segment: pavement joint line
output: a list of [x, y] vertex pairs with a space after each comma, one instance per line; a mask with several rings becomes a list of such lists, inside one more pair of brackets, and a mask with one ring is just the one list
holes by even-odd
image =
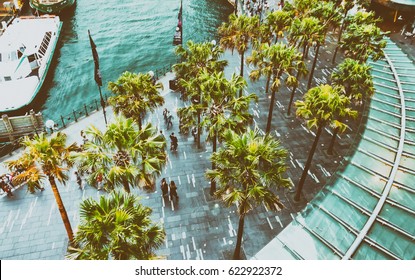
[[267, 216], [266, 219], [271, 229], [273, 229], [273, 227], [269, 218]]
[[54, 209], [56, 204], [54, 203], [52, 203], [51, 206], [49, 213], [49, 217], [48, 219], [47, 226], [51, 225], [50, 224], [52, 213]]
[[191, 237], [194, 250], [197, 251], [195, 240], [193, 236]]
[[275, 216], [275, 218], [280, 225], [281, 228], [283, 228], [283, 225], [281, 220], [279, 216], [277, 216], [279, 215]]
[[190, 183], [190, 178], [189, 174], [186, 174], [188, 182], [189, 185]]

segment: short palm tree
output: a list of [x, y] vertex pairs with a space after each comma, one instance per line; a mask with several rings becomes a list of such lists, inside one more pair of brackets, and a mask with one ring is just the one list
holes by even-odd
[[[374, 90], [373, 80], [370, 72], [371, 66], [349, 58], [346, 58], [336, 69], [331, 76], [333, 84], [344, 88], [345, 95], [353, 102], [357, 105], [361, 105], [362, 104], [373, 96]], [[333, 133], [327, 152], [328, 154], [332, 155], [335, 142], [339, 130], [340, 129], [336, 128]]]
[[136, 121], [140, 130], [142, 126], [142, 119], [147, 112], [153, 112], [158, 106], [162, 106], [164, 103], [164, 98], [160, 95], [159, 90], [163, 88], [162, 83], [155, 83], [150, 75], [151, 74], [133, 73], [126, 71], [119, 77], [117, 81], [108, 83], [108, 88], [114, 95], [109, 98], [108, 102], [114, 108], [114, 112], [118, 114], [121, 113], [127, 118], [131, 118]]
[[311, 129], [316, 128], [317, 130], [316, 134], [299, 182], [297, 186], [294, 198], [295, 201], [299, 201], [302, 189], [309, 169], [322, 131], [325, 126], [329, 125], [335, 128], [339, 127], [339, 131], [344, 131], [347, 127], [346, 123], [339, 121], [345, 117], [356, 117], [357, 112], [349, 107], [350, 99], [343, 94], [343, 90], [339, 87], [335, 87], [325, 84], [310, 89], [305, 95], [303, 100], [296, 101], [295, 104], [297, 108], [296, 115], [305, 120], [308, 128]]
[[289, 184], [289, 180], [283, 178], [286, 168], [285, 160], [287, 155], [287, 151], [281, 147], [280, 142], [276, 140], [266, 133], [263, 137], [258, 129], [252, 130], [249, 127], [246, 132], [241, 134], [228, 130], [223, 134], [224, 144], [217, 152], [212, 154], [211, 159], [216, 165], [216, 170], [206, 170], [206, 178], [215, 180], [219, 183], [219, 187], [216, 193], [224, 202], [226, 206], [230, 207], [236, 204], [239, 217], [239, 221], [236, 246], [234, 252], [233, 259], [240, 259], [240, 255], [244, 226], [244, 220], [246, 215], [256, 206], [263, 203], [268, 209], [275, 210], [281, 210], [283, 206], [279, 198], [274, 192], [278, 187], [287, 187]]
[[99, 202], [91, 198], [84, 200], [81, 204], [80, 209], [81, 221], [75, 236], [74, 243], [68, 250], [67, 258], [79, 260], [147, 260], [156, 258], [154, 251], [162, 245], [165, 235], [164, 231], [160, 226], [153, 223], [150, 217], [153, 210], [140, 204], [137, 197], [131, 194], [114, 191], [108, 197], [101, 196]]
[[284, 33], [290, 26], [294, 16], [292, 12], [288, 11], [281, 10], [277, 10], [272, 12], [267, 15], [265, 21], [262, 25], [266, 26], [270, 33], [274, 35], [275, 37], [275, 43], [277, 43], [279, 38], [283, 37]]
[[95, 181], [98, 176], [102, 175], [106, 184], [106, 188], [111, 190], [118, 186], [122, 186], [126, 192], [130, 193], [130, 187], [147, 186], [152, 186], [155, 176], [160, 174], [162, 168], [166, 162], [166, 155], [165, 150], [166, 142], [163, 136], [158, 133], [154, 127], [148, 122], [140, 131], [135, 122], [131, 119], [120, 116], [116, 118], [114, 122], [108, 125], [105, 132], [102, 132], [94, 126], [91, 126], [84, 131], [90, 140], [84, 145], [82, 151], [72, 154], [80, 170], [89, 171], [90, 173], [88, 180]]
[[[251, 38], [255, 37], [258, 30], [259, 24], [259, 20], [258, 16], [250, 17], [246, 15], [239, 15], [231, 14], [229, 17], [229, 23], [223, 23], [219, 28], [219, 35], [221, 36], [220, 43], [225, 49], [237, 50], [240, 56], [240, 76], [243, 77], [244, 75], [244, 56], [249, 47], [249, 45]], [[242, 90], [241, 88], [239, 95], [242, 96]]]
[[291, 86], [296, 83], [296, 78], [293, 74], [301, 64], [298, 63], [302, 60], [301, 54], [296, 51], [294, 47], [289, 47], [281, 42], [273, 45], [263, 44], [259, 50], [254, 50], [251, 56], [246, 60], [258, 68], [253, 70], [250, 73], [251, 80], [256, 81], [263, 75], [270, 76], [272, 80], [271, 89], [271, 97], [267, 123], [266, 129], [266, 133], [271, 132], [271, 125], [273, 110], [275, 102], [276, 94], [281, 84], [281, 79], [283, 75], [287, 75], [285, 81], [287, 85]]
[[384, 57], [383, 49], [386, 47], [386, 42], [383, 38], [387, 33], [384, 32], [378, 27], [374, 23], [370, 24], [364, 24], [360, 25], [356, 23], [353, 23], [348, 26], [340, 43], [340, 47], [345, 51], [345, 55], [347, 58], [351, 58], [360, 62], [361, 63], [366, 63], [369, 58], [375, 61], [383, 57]]
[[78, 149], [76, 144], [66, 146], [67, 137], [64, 133], [58, 132], [49, 137], [44, 133], [33, 136], [33, 140], [27, 136], [20, 142], [25, 149], [20, 158], [6, 162], [9, 169], [13, 169], [22, 166], [24, 171], [15, 177], [16, 182], [27, 182], [29, 188], [38, 187], [42, 185], [42, 180], [46, 178], [50, 185], [56, 201], [59, 211], [69, 239], [70, 243], [73, 241], [73, 231], [57, 185], [56, 180], [64, 184], [69, 179], [67, 172], [73, 165], [70, 155], [70, 153]]

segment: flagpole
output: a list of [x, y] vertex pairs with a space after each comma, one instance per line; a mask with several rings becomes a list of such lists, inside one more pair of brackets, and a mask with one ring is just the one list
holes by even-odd
[[106, 127], [107, 125], [107, 121], [105, 107], [106, 105], [104, 99], [102, 95], [101, 88], [102, 87], [98, 85], [99, 92], [100, 96], [100, 101], [103, 111], [104, 119]]
[[101, 89], [102, 83], [102, 78], [101, 73], [99, 67], [99, 57], [96, 48], [96, 46], [91, 36], [90, 31], [91, 30], [88, 30], [88, 34], [90, 42], [94, 64], [94, 78], [98, 87], [100, 96], [100, 103], [103, 110], [103, 112], [105, 124], [107, 127], [107, 121], [105, 107], [105, 101], [102, 95]]

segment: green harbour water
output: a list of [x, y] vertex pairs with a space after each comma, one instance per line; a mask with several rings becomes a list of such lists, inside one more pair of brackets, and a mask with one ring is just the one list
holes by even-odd
[[[157, 71], [177, 62], [172, 41], [181, 0], [131, 0], [117, 1], [113, 0], [97, 1], [78, 0], [75, 7], [60, 16], [63, 23], [61, 34], [52, 64], [43, 87], [31, 107], [38, 111], [42, 111], [45, 120], [53, 119], [60, 125], [60, 116], [71, 116], [73, 110], [82, 110], [84, 104], [92, 104], [95, 99], [99, 99], [99, 91], [94, 79], [94, 68], [88, 35], [88, 28], [96, 45], [100, 60], [100, 68], [103, 79], [102, 93], [108, 95], [107, 85], [108, 81], [115, 81], [125, 71], [138, 72]], [[200, 41], [216, 39], [217, 34], [217, 28], [222, 22], [226, 21], [233, 8], [226, 0], [183, 0], [183, 43], [189, 40]]]

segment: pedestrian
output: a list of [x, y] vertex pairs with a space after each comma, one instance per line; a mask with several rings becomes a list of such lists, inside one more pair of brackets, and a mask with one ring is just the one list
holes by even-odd
[[165, 197], [168, 195], [169, 191], [169, 187], [167, 183], [165, 178], [162, 178], [161, 183], [162, 196]]
[[171, 111], [168, 111], [167, 116], [167, 128], [172, 127], [173, 123], [172, 124], [173, 117], [171, 113], [169, 112]]
[[197, 132], [197, 127], [195, 126], [194, 125], [191, 131], [192, 136], [193, 136], [195, 141], [196, 141], [198, 130]]
[[167, 108], [164, 108], [163, 111], [163, 115], [165, 123], [167, 123], [167, 112], [168, 112]]
[[175, 197], [178, 202], [179, 198], [179, 197], [177, 193], [177, 189], [176, 185], [174, 181], [171, 181], [169, 186], [170, 192], [170, 200], [172, 201], [174, 197]]
[[100, 172], [97, 176], [96, 181], [97, 185], [97, 189], [98, 191], [102, 190], [103, 182], [102, 172], [101, 174]]
[[76, 170], [74, 173], [76, 177], [76, 181], [79, 187], [79, 189], [83, 189], [82, 184], [82, 179], [80, 175]]
[[0, 187], [3, 191], [3, 192], [7, 193], [7, 196], [12, 197], [14, 196], [12, 192], [11, 193], [11, 188], [2, 180], [0, 180]]
[[15, 188], [15, 187], [12, 182], [13, 178], [13, 176], [12, 175], [8, 173], [9, 174], [5, 174], [3, 177], [3, 180], [7, 186], [8, 185], [11, 188]]
[[174, 132], [172, 132], [170, 136], [171, 142], [171, 146], [170, 150], [175, 151], [177, 151], [178, 144], [178, 140], [176, 136], [175, 137]]

